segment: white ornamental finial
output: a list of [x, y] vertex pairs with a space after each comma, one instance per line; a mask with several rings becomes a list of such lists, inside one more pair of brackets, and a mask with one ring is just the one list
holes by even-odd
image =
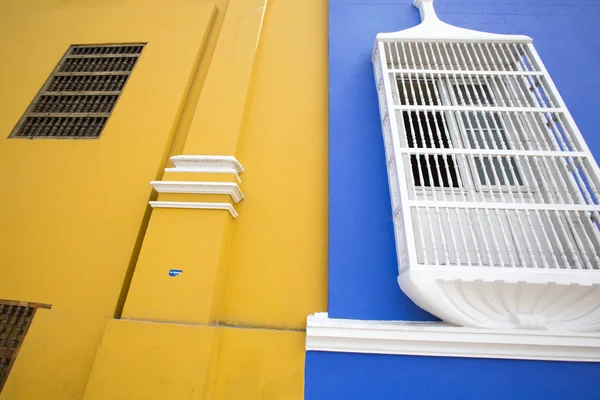
[[439, 21], [433, 5], [433, 0], [415, 0], [413, 4], [417, 8], [419, 9], [421, 17], [422, 22], [428, 21], [435, 20]]
[[387, 33], [381, 33], [377, 35], [377, 40], [438, 41], [464, 41], [505, 42], [507, 41], [528, 43], [533, 41], [530, 37], [521, 35], [511, 35], [495, 34], [456, 27], [448, 24], [440, 20], [437, 15], [434, 8], [434, 0], [414, 0], [414, 6], [418, 8], [420, 12], [422, 22], [417, 26], [397, 32]]

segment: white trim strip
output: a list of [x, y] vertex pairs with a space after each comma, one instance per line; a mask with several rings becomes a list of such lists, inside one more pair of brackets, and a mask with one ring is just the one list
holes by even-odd
[[573, 151], [546, 151], [524, 150], [501, 150], [481, 148], [482, 149], [452, 148], [432, 148], [402, 147], [395, 150], [397, 153], [408, 154], [441, 155], [461, 154], [472, 155], [514, 156], [541, 157], [559, 157], [566, 158], [570, 157], [583, 158], [589, 158], [589, 154], [585, 152]]
[[504, 71], [492, 70], [488, 71], [476, 70], [458, 70], [436, 69], [409, 69], [387, 68], [387, 73], [414, 74], [429, 74], [427, 75], [435, 74], [436, 78], [440, 74], [444, 75], [459, 76], [531, 76], [542, 76], [545, 74], [540, 71]]
[[438, 322], [372, 321], [337, 319], [329, 319], [327, 313], [318, 313], [307, 317], [306, 351], [314, 351], [426, 356], [511, 359], [594, 362], [600, 362], [600, 333], [583, 333], [531, 330], [498, 330], [457, 327]]
[[504, 203], [456, 201], [439, 201], [417, 200], [407, 200], [406, 204], [411, 207], [451, 208], [482, 209], [500, 209], [523, 210], [575, 211], [600, 212], [600, 205], [569, 204], [558, 204], [522, 203]]
[[443, 265], [428, 265], [418, 264], [411, 267], [411, 274], [426, 274], [433, 277], [432, 280], [451, 282], [457, 281], [466, 282], [493, 282], [516, 283], [523, 283], [543, 285], [566, 285], [585, 286], [589, 287], [596, 286], [600, 286], [600, 277], [597, 270], [574, 270], [571, 265], [561, 265], [559, 269], [543, 268], [536, 269], [530, 268], [510, 268], [494, 266], [476, 267], [478, 266], [454, 266], [450, 267]]
[[201, 173], [199, 172], [214, 173], [222, 173], [238, 175], [238, 171], [233, 168], [218, 168], [220, 169], [205, 167], [207, 168], [199, 167], [176, 167], [174, 168], [165, 168], [165, 172], [185, 172], [192, 173], [196, 172]]
[[165, 201], [150, 201], [149, 203], [152, 208], [168, 208], [191, 209], [204, 209], [225, 210], [229, 211], [229, 212], [233, 218], [237, 218], [238, 215], [235, 209], [231, 203], [219, 203], [197, 202], [187, 202]]
[[489, 106], [485, 105], [479, 106], [454, 106], [432, 105], [394, 105], [392, 109], [404, 111], [453, 111], [476, 112], [505, 112], [516, 113], [524, 112], [547, 113], [564, 113], [564, 109], [560, 108], [542, 107], [517, 107], [495, 106]]
[[232, 199], [236, 204], [244, 198], [239, 186], [235, 183], [223, 182], [201, 182], [179, 181], [151, 181], [150, 183], [158, 193], [172, 193], [205, 194], [223, 194], [231, 196]]

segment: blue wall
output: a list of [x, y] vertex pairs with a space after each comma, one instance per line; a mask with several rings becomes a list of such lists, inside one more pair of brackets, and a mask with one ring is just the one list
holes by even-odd
[[600, 399], [600, 365], [593, 363], [565, 363], [534, 361], [404, 356], [337, 353], [307, 352], [307, 368], [305, 378], [305, 400], [312, 400], [372, 400], [396, 399], [417, 400], [421, 399], [468, 400], [512, 400], [516, 399], [533, 400], [585, 400]]
[[[329, 260], [329, 316], [337, 318], [400, 320], [436, 320], [432, 316], [415, 306], [400, 290], [396, 282], [397, 270], [392, 221], [381, 131], [375, 87], [370, 59], [376, 34], [408, 28], [420, 22], [418, 10], [412, 6], [411, 0], [330, 0], [329, 16], [330, 120], [330, 190]], [[600, 140], [597, 126], [600, 113], [600, 40], [600, 0], [437, 0], [435, 6], [440, 19], [461, 27], [500, 33], [530, 35], [534, 43], [594, 154], [600, 158]]]
[[[421, 19], [409, 0], [330, 0], [330, 41], [329, 45], [330, 89], [330, 167], [329, 316], [336, 318], [403, 320], [435, 320], [402, 294], [396, 282], [397, 272], [392, 220], [376, 94], [370, 57], [377, 32], [396, 31], [416, 25]], [[305, 390], [306, 400], [360, 399], [600, 399], [600, 364], [429, 357], [349, 354], [343, 353], [307, 352]], [[525, 34], [531, 37], [594, 154], [600, 158], [600, 138], [598, 131], [600, 76], [600, 0], [437, 0], [436, 8], [442, 20], [462, 27], [507, 34]]]

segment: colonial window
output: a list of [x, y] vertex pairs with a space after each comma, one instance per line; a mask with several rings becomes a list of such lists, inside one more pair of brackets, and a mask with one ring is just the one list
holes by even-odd
[[399, 282], [402, 288], [419, 306], [449, 322], [475, 327], [532, 328], [591, 331], [600, 329], [600, 194], [600, 170], [529, 37], [516, 35], [499, 35], [462, 29], [445, 24], [436, 17], [431, 0], [415, 0], [424, 21], [420, 25], [403, 31], [378, 35], [373, 59], [386, 153], [399, 266]]
[[50, 305], [43, 304], [0, 300], [0, 392], [1, 392], [17, 356], [20, 348], [31, 324], [38, 308], [50, 308]]
[[14, 138], [85, 138], [92, 139], [99, 138], [134, 67], [145, 45], [138, 43], [136, 44], [99, 45], [79, 45], [70, 47], [13, 130], [9, 137]]

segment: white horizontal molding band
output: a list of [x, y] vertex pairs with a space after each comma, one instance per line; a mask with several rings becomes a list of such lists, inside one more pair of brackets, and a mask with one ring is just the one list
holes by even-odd
[[178, 155], [170, 158], [171, 163], [174, 165], [174, 168], [166, 168], [165, 172], [207, 173], [225, 173], [235, 175], [240, 182], [239, 174], [245, 170], [234, 156], [208, 155]]
[[600, 333], [580, 333], [534, 330], [494, 330], [459, 327], [439, 322], [371, 321], [360, 320], [330, 319], [326, 313], [318, 313], [307, 317], [306, 351], [314, 351], [425, 356], [540, 360], [595, 362], [600, 362]]
[[[567, 285], [596, 286], [600, 285], [600, 275], [597, 270], [572, 269], [564, 268], [559, 269], [553, 268], [523, 268], [497, 267], [462, 266], [428, 265], [418, 264], [409, 267], [412, 273], [423, 273], [432, 274], [435, 280], [445, 281], [478, 282], [492, 282], [525, 283], [548, 285]], [[408, 269], [403, 269], [402, 272]]]
[[239, 187], [236, 183], [222, 182], [200, 182], [178, 181], [152, 181], [150, 183], [158, 193], [205, 194], [221, 194], [230, 195], [233, 201], [237, 203], [243, 199], [243, 195]]
[[596, 212], [600, 211], [600, 205], [567, 204], [559, 204], [519, 203], [507, 203], [485, 202], [450, 201], [439, 201], [417, 200], [407, 200], [406, 203], [409, 207], [451, 208], [484, 209], [499, 209], [522, 210], [577, 211]]
[[[528, 44], [526, 43], [532, 43], [534, 40], [525, 36], [513, 35], [497, 35], [500, 36], [516, 36], [514, 40], [504, 38], [492, 39], [488, 39], [473, 37], [459, 37], [459, 36], [451, 38], [437, 37], [429, 37], [425, 35], [421, 35], [420, 37], [395, 37], [396, 33], [378, 33], [376, 37], [376, 44], [382, 42], [414, 42], [416, 41], [428, 43], [484, 43], [501, 43], [510, 42]], [[520, 36], [523, 39], [519, 39]]]
[[226, 210], [230, 213], [233, 218], [237, 218], [238, 215], [235, 209], [231, 203], [220, 203], [198, 202], [187, 202], [165, 201], [150, 201], [149, 203], [152, 208], [166, 208], [189, 209], [201, 209], [222, 210]]
[[546, 113], [563, 113], [564, 109], [560, 108], [540, 107], [517, 107], [495, 106], [489, 106], [485, 105], [477, 106], [472, 106], [450, 105], [446, 106], [442, 105], [395, 105], [391, 107], [396, 110], [413, 111], [454, 111], [477, 112], [500, 112], [521, 113], [525, 112]]
[[537, 71], [505, 71], [493, 70], [489, 71], [463, 70], [427, 69], [421, 69], [417, 68], [413, 69], [395, 68], [389, 68], [386, 70], [390, 73], [422, 74], [435, 74], [437, 78], [440, 74], [454, 76], [494, 76], [543, 76], [543, 72]]
[[551, 151], [517, 150], [486, 149], [484, 148], [478, 149], [456, 148], [411, 148], [401, 147], [395, 150], [397, 153], [406, 154], [443, 155], [461, 154], [470, 155], [480, 155], [485, 156], [489, 155], [496, 156], [505, 156], [550, 157], [556, 157], [567, 158], [571, 157], [584, 158], [588, 158], [589, 154], [585, 152], [563, 151]]

